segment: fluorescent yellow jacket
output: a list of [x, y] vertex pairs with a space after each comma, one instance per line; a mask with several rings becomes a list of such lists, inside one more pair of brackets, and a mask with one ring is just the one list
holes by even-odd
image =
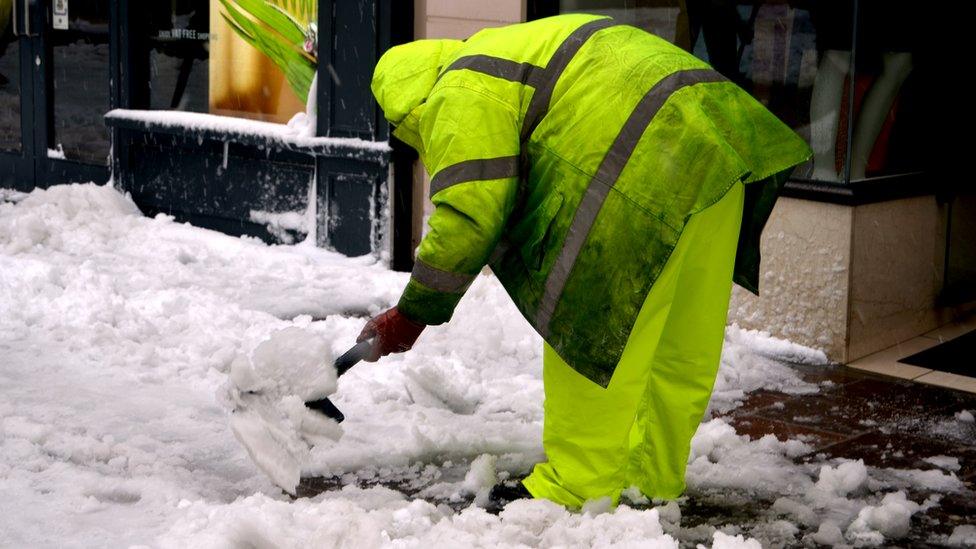
[[607, 386], [643, 301], [668, 258], [690, 216], [718, 201], [736, 181], [746, 182], [747, 196], [735, 281], [757, 292], [759, 236], [787, 173], [810, 156], [808, 145], [757, 101], [690, 54], [642, 30], [590, 15], [572, 14], [481, 31], [466, 40], [422, 40], [390, 49], [378, 62], [371, 87], [396, 136], [417, 149], [431, 177], [431, 198], [436, 208], [418, 252], [415, 270], [398, 306], [405, 315], [428, 324], [446, 323], [470, 282], [488, 263], [525, 317], [569, 365], [596, 383]]

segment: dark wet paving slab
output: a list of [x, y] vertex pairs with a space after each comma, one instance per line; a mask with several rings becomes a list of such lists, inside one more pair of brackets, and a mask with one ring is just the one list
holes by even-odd
[[[867, 466], [882, 469], [939, 469], [929, 458], [948, 457], [957, 458], [959, 467], [954, 473], [966, 485], [967, 491], [942, 495], [938, 505], [913, 517], [908, 537], [892, 541], [896, 546], [907, 547], [941, 546], [955, 526], [976, 522], [976, 444], [976, 424], [957, 421], [954, 414], [962, 410], [976, 411], [976, 394], [922, 384], [860, 371], [842, 366], [832, 366], [818, 369], [797, 367], [803, 380], [820, 385], [821, 392], [810, 395], [791, 395], [769, 391], [754, 392], [743, 405], [729, 413], [727, 419], [739, 433], [755, 439], [771, 433], [781, 440], [798, 439], [810, 445], [814, 450], [797, 461], [815, 464], [838, 458], [853, 460], [862, 459]], [[922, 502], [933, 493], [909, 488], [909, 499]], [[758, 521], [758, 515], [741, 514], [735, 520], [740, 524]], [[695, 517], [693, 505], [691, 516], [682, 516], [683, 521], [709, 520], [707, 516]], [[717, 514], [724, 522], [723, 512]]]

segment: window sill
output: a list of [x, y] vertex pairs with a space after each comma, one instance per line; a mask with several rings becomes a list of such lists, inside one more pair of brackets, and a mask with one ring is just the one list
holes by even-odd
[[107, 126], [120, 129], [208, 140], [239, 143], [252, 146], [274, 148], [332, 158], [343, 158], [385, 164], [389, 162], [391, 148], [387, 142], [376, 142], [353, 138], [311, 137], [301, 135], [294, 129], [286, 125], [231, 117], [191, 112], [115, 109], [107, 113], [104, 118]]
[[930, 174], [919, 172], [895, 176], [882, 177], [846, 183], [794, 179], [787, 182], [784, 186], [781, 196], [811, 201], [830, 203], [849, 206], [856, 206], [922, 196], [936, 195], [945, 190], [939, 186], [928, 183]]

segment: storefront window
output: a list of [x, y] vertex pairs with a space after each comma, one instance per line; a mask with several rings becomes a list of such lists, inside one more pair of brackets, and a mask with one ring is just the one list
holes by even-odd
[[13, 33], [12, 10], [13, 4], [0, 0], [0, 151], [19, 151], [21, 147], [20, 92], [20, 55], [19, 42]]
[[318, 2], [310, 0], [176, 0], [166, 3], [150, 3], [148, 39], [145, 43], [150, 65], [149, 108], [168, 109], [208, 113], [285, 123], [296, 113], [305, 111], [305, 102], [315, 69], [314, 44]]
[[107, 3], [93, 0], [71, 2], [66, 21], [66, 28], [54, 28], [51, 32], [52, 52], [54, 140], [48, 156], [102, 165], [106, 165], [110, 149], [109, 133], [103, 122], [102, 115], [110, 109], [110, 85], [109, 11]]
[[[815, 151], [814, 160], [797, 170], [793, 177], [835, 182], [904, 174], [923, 170], [922, 146], [924, 117], [922, 96], [926, 63], [907, 2], [872, 0], [800, 0], [792, 2], [737, 2], [733, 0], [569, 0], [538, 2], [534, 11], [540, 15], [571, 12], [600, 13], [652, 32], [698, 56], [751, 93], [805, 138]], [[857, 41], [854, 45], [855, 11], [857, 15]]]

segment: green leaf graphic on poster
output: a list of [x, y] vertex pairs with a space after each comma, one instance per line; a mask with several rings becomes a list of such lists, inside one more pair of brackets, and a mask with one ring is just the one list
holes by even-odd
[[219, 0], [224, 9], [220, 14], [240, 38], [265, 55], [282, 70], [291, 88], [302, 101], [306, 101], [317, 64], [315, 47], [317, 27], [315, 22], [317, 15], [317, 3], [313, 0]]

